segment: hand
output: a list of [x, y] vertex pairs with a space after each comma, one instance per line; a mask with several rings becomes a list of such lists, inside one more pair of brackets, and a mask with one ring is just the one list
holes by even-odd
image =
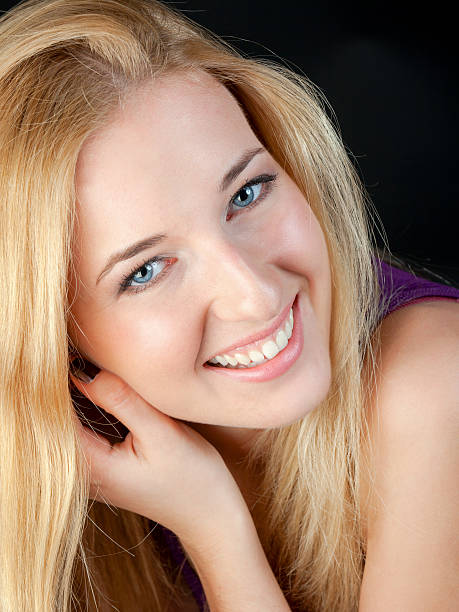
[[196, 538], [198, 534], [218, 529], [219, 516], [227, 515], [234, 509], [245, 503], [239, 488], [216, 448], [202, 436], [184, 423], [168, 416], [149, 404], [124, 381], [112, 373], [102, 370], [92, 382], [84, 383], [71, 374], [72, 381], [79, 390], [95, 404], [114, 416], [128, 428], [129, 432], [123, 442], [112, 445], [103, 437], [82, 425], [75, 414], [83, 452], [88, 463], [90, 475], [90, 498], [137, 513], [160, 523], [186, 540]]

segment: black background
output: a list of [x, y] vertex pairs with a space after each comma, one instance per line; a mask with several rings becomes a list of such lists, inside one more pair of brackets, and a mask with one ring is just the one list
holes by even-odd
[[[322, 90], [335, 111], [344, 142], [377, 209], [387, 233], [391, 251], [409, 261], [413, 259], [459, 286], [459, 271], [457, 207], [459, 191], [458, 166], [458, 103], [457, 62], [455, 22], [446, 3], [336, 2], [308, 2], [282, 1], [274, 3], [258, 0], [244, 2], [229, 0], [186, 0], [169, 4], [222, 37], [249, 56], [274, 59], [307, 76]], [[0, 0], [0, 8], [6, 9], [15, 3]]]

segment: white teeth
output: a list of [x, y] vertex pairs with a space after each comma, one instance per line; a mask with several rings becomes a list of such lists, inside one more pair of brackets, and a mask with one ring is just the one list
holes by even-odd
[[241, 364], [246, 365], [250, 364], [250, 359], [247, 355], [243, 355], [243, 354], [238, 353], [234, 355], [235, 359]]
[[276, 356], [279, 352], [279, 348], [274, 341], [271, 340], [262, 345], [262, 350], [263, 354], [269, 359], [271, 359]]
[[261, 352], [257, 351], [249, 351], [248, 356], [249, 354], [250, 359], [257, 364], [261, 363], [265, 360], [264, 356]]
[[248, 351], [248, 355], [243, 353], [237, 353], [233, 356], [226, 354], [216, 356], [208, 361], [214, 365], [219, 364], [230, 369], [238, 368], [238, 369], [254, 367], [273, 358], [287, 346], [288, 342], [292, 335], [294, 322], [293, 309], [291, 308], [286, 322], [283, 329], [278, 331], [275, 337], [275, 341], [271, 340], [262, 345], [261, 350], [254, 350]]
[[238, 364], [238, 360], [237, 359], [226, 354], [223, 355], [224, 358], [230, 365], [235, 366]]
[[279, 349], [280, 350], [281, 350], [286, 347], [288, 343], [288, 339], [287, 336], [283, 330], [282, 330], [277, 333], [276, 338], [276, 343]]

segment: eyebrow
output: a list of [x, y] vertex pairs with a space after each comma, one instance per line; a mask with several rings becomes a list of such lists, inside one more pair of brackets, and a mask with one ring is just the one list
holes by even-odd
[[167, 237], [165, 234], [156, 234], [141, 240], [133, 244], [122, 250], [111, 255], [102, 271], [99, 275], [96, 281], [96, 286], [102, 278], [119, 262], [132, 258], [142, 251], [158, 244]]
[[262, 147], [251, 149], [247, 150], [235, 163], [228, 171], [224, 176], [220, 184], [219, 191], [221, 192], [225, 191], [232, 182], [239, 176], [252, 160], [255, 156], [261, 153], [267, 151]]
[[[115, 253], [110, 256], [105, 266], [99, 275], [96, 281], [96, 286], [103, 277], [107, 275], [116, 264], [131, 258], [148, 248], [155, 246], [167, 238], [167, 234], [156, 234], [139, 241], [122, 250]], [[240, 157], [226, 173], [221, 180], [219, 187], [220, 192], [225, 191], [229, 186], [245, 169], [256, 155], [267, 151], [262, 146], [254, 149], [250, 149], [244, 152]]]

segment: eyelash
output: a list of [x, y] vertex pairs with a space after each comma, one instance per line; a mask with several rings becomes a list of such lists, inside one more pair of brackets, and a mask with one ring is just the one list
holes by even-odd
[[[140, 265], [136, 265], [128, 274], [123, 277], [119, 286], [119, 294], [126, 292], [131, 293], [137, 293], [146, 289], [160, 280], [167, 273], [168, 265], [152, 280], [140, 286], [133, 286], [129, 285], [135, 275], [146, 265], [152, 263], [156, 263], [171, 259], [171, 258], [160, 256], [146, 258]], [[251, 209], [257, 206], [272, 192], [277, 178], [277, 174], [262, 174], [252, 179], [246, 183], [234, 194], [230, 200], [230, 205], [243, 190], [257, 185], [262, 184], [263, 188], [258, 198], [245, 207], [240, 208], [240, 212], [236, 213], [237, 217], [240, 213]]]

